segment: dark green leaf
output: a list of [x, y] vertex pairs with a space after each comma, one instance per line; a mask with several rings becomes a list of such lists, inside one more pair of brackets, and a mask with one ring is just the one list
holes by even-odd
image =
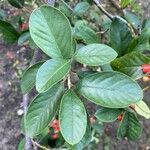
[[79, 62], [83, 64], [86, 64], [92, 66], [98, 66], [106, 64], [112, 61], [117, 57], [117, 53], [110, 47], [106, 45], [102, 44], [92, 44], [85, 46], [81, 48], [77, 51], [75, 55], [75, 59]]
[[143, 52], [145, 50], [150, 50], [150, 28], [146, 28], [144, 29], [143, 29], [139, 37], [136, 39], [134, 39], [138, 41], [137, 42], [134, 48], [130, 49], [133, 51], [138, 51]]
[[47, 6], [41, 6], [41, 7], [35, 10], [31, 15], [29, 23], [31, 36], [34, 41], [37, 45], [39, 47], [49, 56], [53, 58], [63, 57], [66, 58], [71, 58], [71, 57], [73, 54], [72, 44], [71, 27], [69, 22], [67, 18], [57, 9], [53, 7]]
[[117, 17], [112, 21], [112, 23], [110, 29], [110, 39], [111, 45], [114, 50], [116, 50], [116, 51], [120, 57], [121, 56], [124, 55], [127, 51], [128, 46], [132, 39], [132, 35], [130, 30], [126, 21], [121, 18]]
[[61, 102], [59, 115], [60, 123], [61, 132], [64, 138], [70, 145], [74, 145], [78, 143], [83, 137], [85, 133], [87, 124], [87, 117], [85, 108], [83, 104], [79, 98], [77, 96], [72, 90], [68, 90], [64, 95]]
[[149, 64], [150, 62], [150, 58], [149, 58], [142, 54], [138, 52], [132, 52], [128, 54], [127, 54], [122, 57], [116, 59], [112, 62], [112, 66], [114, 70], [122, 72], [131, 77], [134, 79], [137, 79], [142, 77], [143, 76], [143, 72], [141, 68], [141, 65], [145, 64]]
[[23, 8], [24, 4], [24, 0], [8, 0], [9, 3], [13, 6], [17, 8]]
[[43, 63], [44, 62], [40, 62], [38, 63], [33, 65], [26, 70], [22, 77], [21, 82], [21, 89], [23, 93], [24, 94], [28, 93], [35, 85], [36, 79], [36, 75], [38, 70]]
[[84, 97], [97, 104], [105, 107], [114, 108], [122, 108], [127, 107], [131, 104], [135, 103], [139, 101], [143, 98], [143, 94], [142, 90], [136, 82], [129, 77], [121, 73], [117, 72], [99, 72], [101, 73], [97, 73], [89, 75], [84, 78], [79, 82], [78, 87], [79, 93], [84, 96]]
[[101, 121], [102, 122], [112, 122], [116, 120], [119, 115], [123, 112], [123, 109], [116, 109], [101, 107], [103, 108], [101, 108], [97, 111], [95, 115], [97, 119]]
[[49, 59], [51, 60], [47, 60], [40, 68], [37, 73], [36, 80], [36, 87], [37, 91], [41, 93], [46, 91], [54, 85], [63, 79], [69, 72], [71, 67], [70, 60], [56, 59]]
[[12, 43], [16, 42], [17, 38], [18, 40], [19, 34], [15, 28], [9, 23], [5, 21], [0, 20], [0, 34], [2, 34], [2, 36], [6, 42], [8, 42]]
[[130, 140], [134, 140], [138, 139], [141, 134], [141, 130], [142, 131], [140, 123], [134, 113], [129, 112], [125, 112], [125, 113], [118, 129], [117, 137], [121, 139], [126, 137]]
[[79, 2], [75, 7], [74, 11], [75, 13], [75, 14], [79, 15], [83, 15], [89, 8], [90, 7], [89, 3], [85, 2]]
[[77, 39], [83, 40], [86, 44], [97, 43], [101, 42], [100, 41], [100, 39], [94, 30], [89, 27], [85, 21], [80, 21], [76, 22], [74, 30], [74, 37]]
[[27, 114], [24, 118], [24, 120], [25, 134], [29, 136], [29, 137], [33, 137], [41, 133], [49, 124], [51, 120], [52, 120], [56, 113], [59, 106], [61, 97], [64, 90], [64, 88], [62, 84], [57, 84], [47, 91], [47, 92], [39, 94], [32, 102], [28, 109]]

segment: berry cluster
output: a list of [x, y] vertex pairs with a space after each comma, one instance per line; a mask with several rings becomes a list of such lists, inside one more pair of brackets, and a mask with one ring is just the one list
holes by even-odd
[[56, 119], [54, 119], [51, 124], [50, 127], [53, 128], [54, 132], [52, 135], [52, 139], [54, 139], [54, 140], [58, 138], [58, 134], [60, 131], [59, 121]]

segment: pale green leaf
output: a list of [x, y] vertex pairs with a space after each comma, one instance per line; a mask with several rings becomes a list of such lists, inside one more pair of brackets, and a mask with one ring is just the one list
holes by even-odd
[[64, 95], [61, 101], [60, 110], [59, 114], [60, 124], [61, 132], [64, 138], [70, 145], [74, 145], [78, 143], [83, 137], [85, 133], [87, 124], [87, 117], [85, 108], [83, 104], [79, 98], [77, 96], [72, 90], [68, 90]]

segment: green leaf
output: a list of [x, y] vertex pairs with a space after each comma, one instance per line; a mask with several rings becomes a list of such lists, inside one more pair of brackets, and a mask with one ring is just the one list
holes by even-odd
[[133, 13], [132, 13], [128, 11], [125, 12], [125, 17], [128, 22], [136, 29], [138, 30], [140, 27], [141, 22], [139, 17]]
[[85, 97], [86, 98], [95, 103], [104, 107], [115, 108], [122, 108], [127, 107], [130, 105], [139, 101], [143, 98], [143, 94], [142, 90], [136, 82], [129, 77], [121, 73], [117, 72], [99, 72], [101, 73], [97, 73], [89, 75], [84, 78], [79, 82], [78, 87], [79, 93]]
[[127, 23], [125, 20], [119, 17], [116, 17], [112, 22], [110, 29], [110, 38], [111, 46], [118, 54], [120, 56], [124, 55], [127, 51], [128, 46], [132, 39], [132, 35]]
[[99, 43], [100, 41], [100, 39], [94, 30], [89, 27], [85, 21], [77, 21], [75, 25], [74, 32], [74, 37], [77, 39], [83, 40], [86, 44]]
[[49, 6], [41, 6], [41, 7], [37, 9], [31, 14], [29, 24], [30, 29], [30, 33], [32, 38], [39, 48], [41, 48], [43, 52], [44, 52], [49, 56], [53, 58], [71, 58], [73, 54], [72, 44], [71, 27], [71, 26], [67, 18], [57, 9], [53, 7]]
[[36, 75], [38, 71], [38, 70], [43, 63], [44, 62], [40, 62], [38, 63], [33, 65], [26, 70], [22, 77], [21, 82], [21, 89], [23, 93], [24, 94], [28, 93], [35, 85], [36, 79]]
[[150, 28], [147, 28], [143, 29], [139, 37], [136, 39], [134, 40], [138, 40], [135, 42], [137, 42], [134, 48], [130, 49], [133, 51], [138, 51], [143, 52], [145, 50], [150, 50]]
[[29, 137], [33, 137], [41, 133], [49, 124], [51, 120], [52, 120], [56, 113], [59, 106], [62, 94], [63, 94], [64, 88], [62, 84], [57, 84], [47, 91], [47, 92], [39, 94], [37, 97], [35, 97], [28, 109], [26, 117], [24, 117], [24, 120], [25, 134], [29, 136]]
[[145, 20], [144, 19], [143, 28], [150, 28], [150, 18], [149, 18]]
[[25, 143], [25, 139], [24, 138], [19, 142], [17, 150], [24, 150]]
[[2, 33], [2, 36], [6, 42], [15, 43], [17, 40], [19, 36], [19, 34], [15, 28], [9, 23], [5, 21], [1, 20], [0, 21], [0, 37]]
[[61, 101], [60, 110], [59, 114], [60, 124], [61, 132], [64, 138], [70, 145], [74, 145], [78, 143], [83, 137], [85, 133], [87, 124], [87, 117], [85, 108], [83, 104], [79, 98], [77, 96], [72, 90], [68, 90], [64, 95]]
[[150, 62], [150, 58], [140, 53], [135, 51], [125, 55], [122, 57], [115, 59], [111, 64], [113, 69], [117, 71], [119, 71], [126, 74], [127, 75], [133, 78], [134, 79], [138, 79], [142, 77], [144, 75], [142, 69], [141, 70], [141, 65], [145, 64], [149, 64]]
[[25, 44], [25, 42], [30, 41], [28, 40], [32, 37], [30, 37], [30, 33], [28, 31], [23, 33], [22, 33], [18, 39], [18, 45], [21, 46]]
[[13, 6], [17, 8], [23, 8], [24, 6], [24, 0], [8, 0], [9, 3]]
[[112, 122], [116, 120], [119, 115], [123, 112], [123, 109], [116, 109], [101, 107], [103, 108], [101, 108], [96, 112], [95, 117], [102, 122]]
[[81, 62], [79, 63], [86, 64], [92, 66], [98, 66], [106, 64], [112, 61], [117, 57], [117, 53], [110, 47], [106, 45], [102, 44], [91, 44], [86, 46], [85, 46], [79, 49], [76, 53], [74, 59], [75, 57], [76, 61]]
[[91, 141], [92, 140], [92, 136], [90, 122], [88, 122], [85, 134], [79, 143], [78, 143], [72, 147], [72, 150], [83, 150], [84, 147], [88, 146], [88, 145]]
[[88, 10], [90, 6], [89, 3], [85, 2], [80, 2], [75, 6], [74, 11], [76, 15], [82, 15]]
[[121, 7], [124, 8], [128, 6], [133, 0], [121, 0]]
[[127, 137], [130, 140], [134, 140], [138, 139], [141, 134], [141, 130], [142, 131], [140, 123], [134, 113], [129, 112], [125, 112], [125, 113], [121, 122], [118, 129], [117, 133], [117, 137], [120, 139], [125, 138], [123, 137]]
[[140, 115], [146, 118], [146, 119], [150, 119], [150, 110], [146, 103], [143, 101], [141, 101], [135, 104], [135, 111]]
[[36, 87], [37, 91], [41, 93], [46, 91], [54, 85], [63, 79], [69, 72], [71, 68], [70, 60], [56, 59], [49, 59], [51, 60], [47, 60], [40, 68], [37, 73], [36, 80]]

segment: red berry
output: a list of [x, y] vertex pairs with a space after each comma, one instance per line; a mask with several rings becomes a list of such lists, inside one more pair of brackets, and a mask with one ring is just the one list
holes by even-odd
[[60, 131], [60, 127], [59, 126], [57, 127], [53, 127], [55, 133], [58, 133]]
[[52, 137], [52, 139], [56, 140], [58, 138], [58, 134], [53, 134]]
[[22, 23], [20, 26], [20, 30], [23, 31], [27, 29], [28, 29], [28, 23]]
[[123, 116], [122, 115], [122, 114], [118, 116], [117, 119], [118, 121], [122, 121]]
[[150, 72], [150, 64], [143, 64], [142, 67], [143, 73], [147, 73]]
[[58, 127], [59, 127], [59, 121], [55, 119], [55, 120], [52, 121], [51, 127], [55, 128]]

